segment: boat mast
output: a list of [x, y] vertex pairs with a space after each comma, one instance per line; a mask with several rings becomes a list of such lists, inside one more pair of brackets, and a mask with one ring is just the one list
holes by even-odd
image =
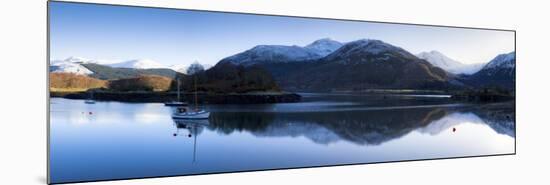
[[181, 79], [177, 78], [177, 101], [180, 101], [180, 80]]
[[198, 105], [197, 90], [196, 81], [196, 77], [194, 77], [194, 81], [195, 91], [195, 110], [198, 110]]

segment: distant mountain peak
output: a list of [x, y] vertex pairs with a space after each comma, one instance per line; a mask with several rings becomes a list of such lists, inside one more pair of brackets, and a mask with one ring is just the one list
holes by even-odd
[[416, 56], [421, 59], [423, 59], [427, 61], [433, 65], [441, 68], [449, 72], [456, 74], [471, 74], [476, 72], [480, 70], [483, 66], [482, 64], [465, 64], [456, 60], [452, 59], [440, 52], [436, 50], [431, 50], [433, 51], [418, 53]]
[[414, 60], [418, 58], [405, 50], [401, 48], [384, 42], [380, 40], [368, 39], [362, 39], [349, 42], [342, 46], [337, 50], [326, 57], [327, 60], [335, 60], [347, 58], [348, 59], [355, 58], [355, 61], [375, 60], [379, 61], [383, 61], [389, 57], [389, 55], [381, 56], [389, 53], [400, 55], [403, 59]]
[[63, 61], [76, 63], [80, 62], [84, 62], [89, 61], [91, 60], [85, 58], [73, 56], [71, 56], [67, 58]]
[[392, 51], [407, 52], [401, 48], [387, 43], [380, 40], [368, 39], [362, 39], [348, 43], [356, 48], [353, 49], [361, 49], [365, 52], [367, 52], [373, 54], [378, 54], [382, 52], [388, 51]]
[[225, 58], [220, 61], [222, 63], [231, 63], [237, 65], [243, 65], [247, 66], [256, 64], [270, 62], [268, 63], [277, 62], [295, 62], [313, 60], [321, 58], [339, 49], [344, 44], [329, 38], [321, 38], [303, 47], [295, 45], [257, 45], [248, 50]]
[[515, 51], [513, 52], [507, 53], [505, 54], [501, 54], [497, 56], [493, 59], [484, 67], [485, 69], [496, 68], [515, 68]]
[[324, 37], [326, 38], [322, 38], [315, 41], [312, 43], [319, 42], [339, 42], [332, 39], [329, 37]]
[[166, 67], [170, 69], [171, 69], [177, 72], [184, 73], [185, 73], [189, 65], [187, 64], [173, 64], [175, 65], [170, 65]]
[[224, 58], [219, 62], [224, 63], [229, 62], [236, 65], [243, 65], [247, 66], [259, 63], [272, 62], [292, 62], [309, 60], [323, 57], [312, 50], [301, 47], [295, 45], [291, 46], [279, 45], [258, 45], [243, 52]]
[[149, 59], [133, 59], [135, 60], [131, 60], [123, 62], [108, 64], [108, 66], [118, 68], [125, 68], [144, 69], [165, 68], [167, 68], [167, 67], [153, 60]]
[[511, 89], [515, 89], [515, 52], [509, 52], [511, 53], [502, 54], [498, 55], [488, 63], [479, 71], [475, 73], [468, 77], [468, 83], [480, 87], [491, 87], [498, 86], [502, 88]]
[[325, 56], [335, 51], [340, 48], [343, 44], [337, 41], [333, 40], [329, 38], [324, 38], [317, 40], [306, 46], [303, 48], [309, 49], [313, 51], [321, 56]]
[[330, 38], [323, 38], [316, 40], [304, 47], [306, 47], [306, 48], [310, 47], [314, 47], [318, 45], [326, 44], [330, 44], [339, 45], [339, 46], [343, 45], [343, 44], [337, 41]]
[[50, 72], [57, 73], [70, 73], [82, 75], [89, 75], [94, 73], [82, 65], [81, 64], [85, 63], [90, 60], [78, 57], [70, 57], [63, 60], [55, 60], [51, 61], [50, 66], [49, 65]]
[[[192, 64], [182, 64], [164, 65], [151, 59], [146, 59], [120, 60], [102, 60], [88, 59], [80, 57], [72, 56], [62, 60], [51, 60], [50, 71], [55, 72], [63, 72], [83, 74], [93, 74], [93, 72], [87, 69], [83, 64], [98, 64], [103, 66], [107, 66], [113, 68], [119, 68], [142, 69], [170, 69], [174, 71], [182, 73], [186, 73], [188, 68]], [[201, 64], [205, 70], [213, 66], [211, 65], [205, 64]], [[193, 62], [198, 64], [198, 61]]]
[[419, 56], [434, 56], [444, 59], [451, 60], [456, 62], [458, 62], [454, 60], [445, 55], [439, 51], [435, 50], [430, 50], [432, 51], [425, 52], [421, 52], [416, 55]]

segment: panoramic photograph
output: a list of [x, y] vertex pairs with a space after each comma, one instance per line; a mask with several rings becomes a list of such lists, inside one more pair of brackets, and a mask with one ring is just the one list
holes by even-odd
[[48, 2], [49, 26], [49, 147], [49, 178], [51, 183], [61, 183], [203, 174], [404, 161], [515, 154], [516, 104], [515, 31], [480, 29], [264, 15], [61, 2]]

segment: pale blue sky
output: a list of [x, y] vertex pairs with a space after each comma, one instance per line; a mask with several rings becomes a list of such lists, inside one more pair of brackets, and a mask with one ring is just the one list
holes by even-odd
[[343, 42], [366, 38], [371, 39], [378, 39], [403, 48], [414, 54], [424, 51], [437, 50], [452, 58], [465, 63], [485, 63], [499, 54], [514, 51], [514, 32], [503, 31], [452, 28], [345, 21], [268, 16], [161, 9], [53, 2], [50, 2], [50, 54], [52, 59], [62, 59], [72, 56], [94, 59], [111, 60], [151, 59], [166, 65], [187, 64], [196, 60], [202, 63], [213, 65], [223, 58], [243, 51], [260, 44], [298, 45], [303, 46], [321, 38], [329, 38]]

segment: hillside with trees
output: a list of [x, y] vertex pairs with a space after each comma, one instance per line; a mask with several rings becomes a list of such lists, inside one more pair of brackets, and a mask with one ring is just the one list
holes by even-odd
[[104, 88], [108, 86], [108, 81], [96, 79], [96, 78], [89, 77], [85, 75], [81, 75], [70, 73], [50, 73], [50, 89], [53, 91], [85, 91], [89, 89], [100, 88]]
[[[181, 81], [180, 86], [183, 91], [190, 92], [194, 92], [196, 90], [200, 92], [217, 93], [238, 93], [261, 92], [279, 92], [280, 88], [269, 73], [260, 67], [246, 67], [239, 65], [234, 65], [230, 63], [223, 64], [219, 64], [205, 71], [198, 70], [191, 75], [178, 74], [178, 77]], [[176, 82], [174, 82], [172, 86], [172, 90], [176, 90]]]
[[173, 80], [167, 77], [155, 75], [143, 75], [138, 77], [121, 79], [113, 80], [109, 81], [108, 89], [111, 91], [154, 91], [156, 92], [169, 90]]

